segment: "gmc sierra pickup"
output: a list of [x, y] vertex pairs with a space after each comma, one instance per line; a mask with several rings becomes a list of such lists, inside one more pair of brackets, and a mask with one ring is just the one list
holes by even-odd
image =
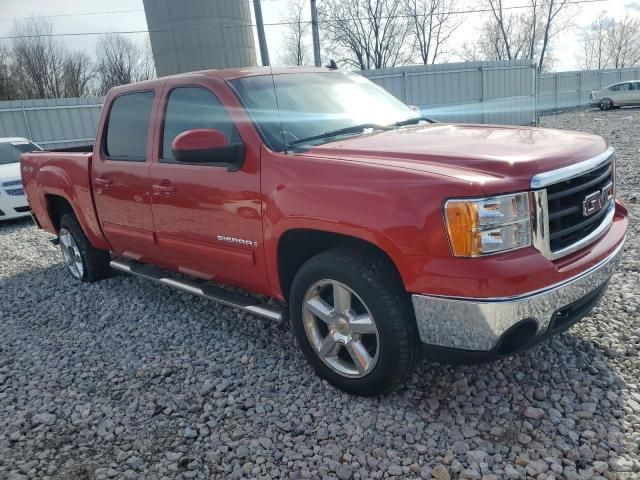
[[317, 373], [339, 388], [355, 394], [376, 395], [402, 385], [410, 373], [423, 343], [429, 357], [441, 362], [481, 362], [513, 354], [567, 328], [589, 313], [600, 300], [620, 259], [627, 226], [627, 210], [615, 198], [615, 153], [602, 138], [589, 134], [536, 128], [434, 123], [359, 75], [329, 70], [304, 68], [209, 71], [173, 76], [115, 88], [106, 97], [94, 147], [22, 154], [22, 177], [36, 224], [57, 237], [68, 272], [77, 279], [93, 283], [117, 269], [275, 320], [288, 316], [300, 347]]

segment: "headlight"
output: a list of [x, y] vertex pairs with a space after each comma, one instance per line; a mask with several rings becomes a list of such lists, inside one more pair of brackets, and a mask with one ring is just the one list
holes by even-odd
[[528, 193], [515, 194], [479, 199], [456, 199], [448, 200], [445, 204], [445, 219], [452, 252], [455, 256], [468, 257], [474, 257], [511, 250], [532, 245], [532, 232]]

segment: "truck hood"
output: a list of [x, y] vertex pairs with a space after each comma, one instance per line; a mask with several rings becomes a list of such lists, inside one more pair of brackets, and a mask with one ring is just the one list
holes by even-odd
[[433, 124], [426, 126], [408, 127], [348, 138], [311, 148], [306, 155], [388, 165], [443, 175], [478, 184], [488, 194], [528, 189], [531, 177], [535, 174], [560, 168], [594, 157], [608, 149], [606, 141], [598, 136], [586, 133], [528, 127], [513, 127], [490, 125], [449, 124]]
[[0, 183], [9, 180], [21, 179], [20, 162], [14, 162], [16, 163], [4, 164], [0, 164]]

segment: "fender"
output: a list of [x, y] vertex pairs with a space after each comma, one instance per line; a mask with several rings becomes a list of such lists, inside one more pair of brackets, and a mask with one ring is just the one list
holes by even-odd
[[37, 172], [36, 181], [39, 190], [38, 201], [40, 205], [40, 212], [47, 214], [43, 215], [42, 227], [52, 233], [57, 233], [48, 212], [46, 195], [55, 195], [65, 199], [70, 205], [91, 244], [96, 248], [106, 250], [111, 249], [100, 228], [94, 206], [91, 188], [88, 183], [89, 178], [76, 179], [85, 181], [73, 181], [69, 173], [64, 169], [55, 165], [45, 165]]
[[300, 229], [339, 234], [359, 239], [379, 248], [392, 260], [400, 254], [399, 248], [392, 239], [383, 233], [369, 229], [362, 225], [323, 218], [296, 216], [283, 219], [265, 231], [264, 252], [269, 282], [274, 296], [280, 299], [284, 298], [280, 286], [278, 263], [278, 244], [283, 235], [288, 231]]

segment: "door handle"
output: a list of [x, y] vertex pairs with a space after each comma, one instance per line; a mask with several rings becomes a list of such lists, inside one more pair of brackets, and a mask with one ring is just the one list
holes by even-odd
[[152, 185], [152, 189], [155, 194], [166, 196], [169, 196], [176, 192], [177, 188], [169, 182], [162, 181], [161, 184], [156, 184]]
[[113, 182], [113, 180], [108, 178], [95, 178], [94, 180], [97, 186], [98, 185], [104, 187], [112, 184]]

